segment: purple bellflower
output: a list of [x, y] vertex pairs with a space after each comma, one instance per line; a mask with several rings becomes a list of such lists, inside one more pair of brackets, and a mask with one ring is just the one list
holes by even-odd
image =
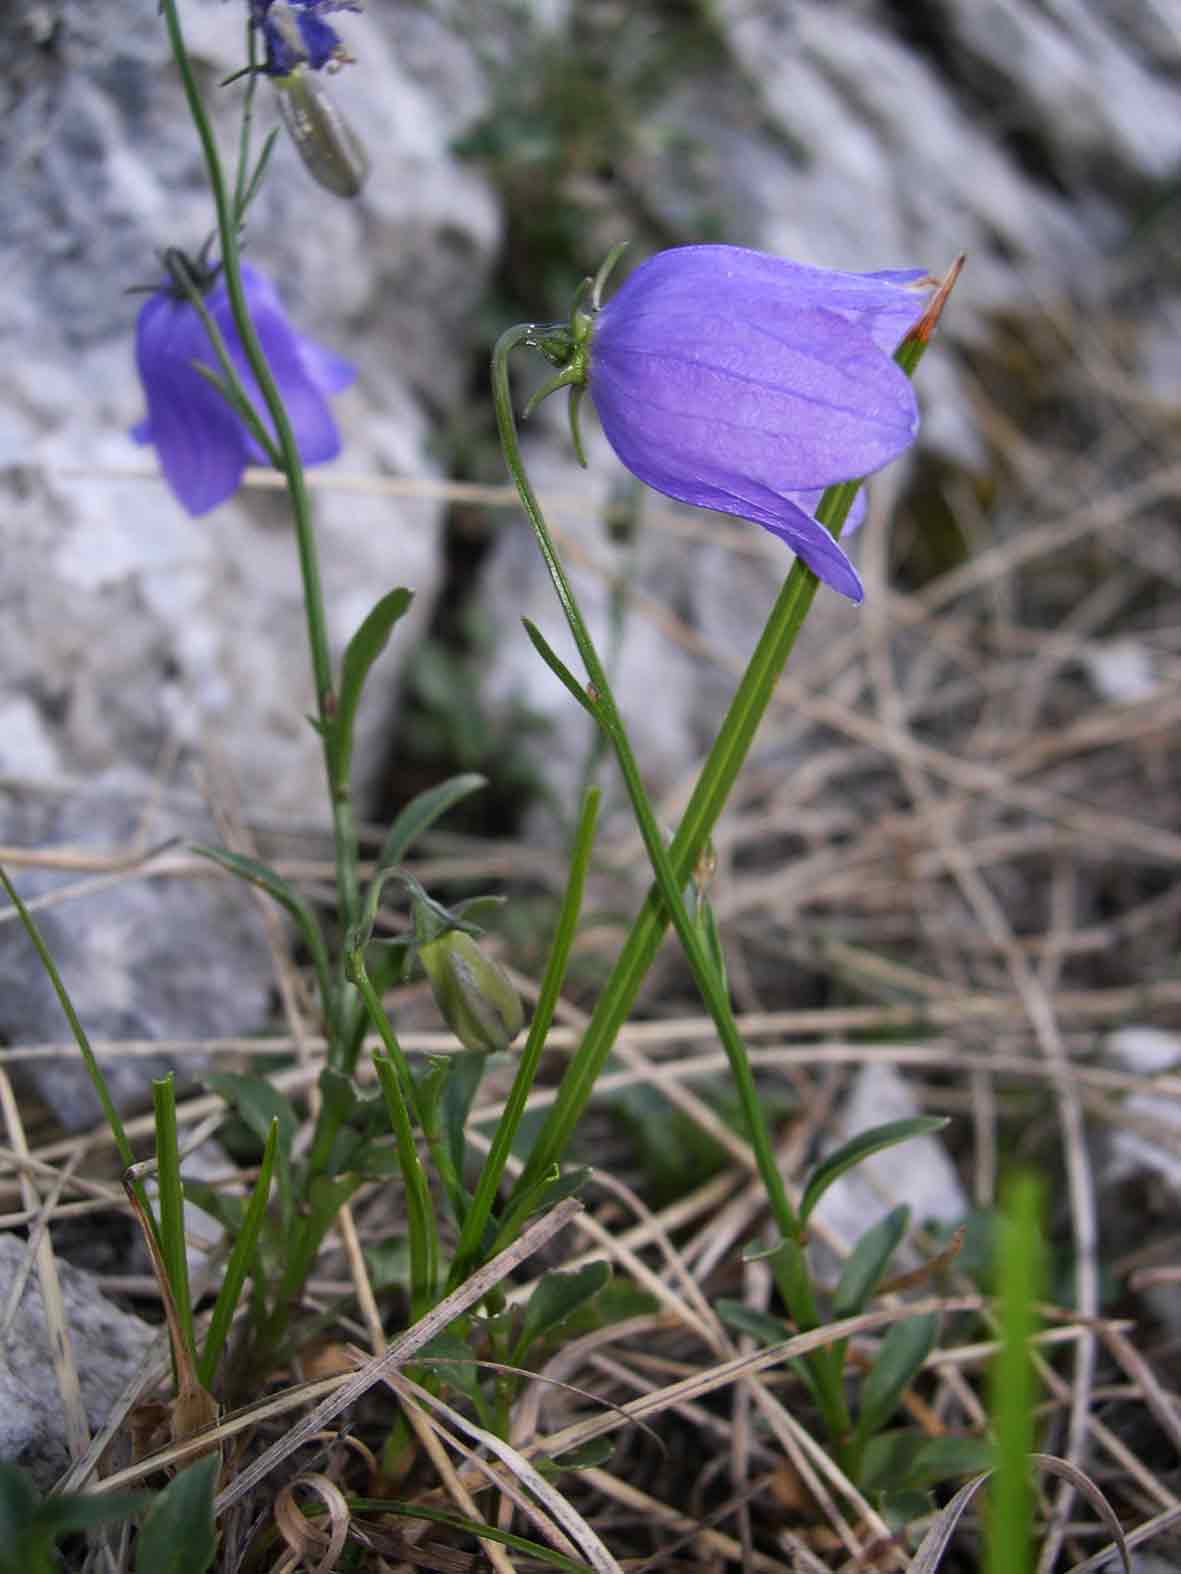
[[305, 166], [317, 182], [340, 197], [355, 197], [361, 192], [369, 168], [365, 150], [343, 114], [328, 96], [318, 73], [328, 74], [352, 59], [332, 24], [323, 19], [327, 13], [361, 10], [361, 0], [250, 0], [250, 24], [262, 34], [263, 61], [259, 69], [270, 78], [277, 92], [280, 115]]
[[850, 559], [813, 512], [826, 485], [865, 476], [887, 464], [915, 439], [919, 422], [914, 390], [891, 354], [927, 304], [923, 269], [860, 274], [822, 269], [733, 246], [705, 245], [664, 250], [636, 268], [592, 320], [587, 381], [604, 432], [622, 463], [649, 486], [682, 502], [748, 518], [780, 538], [825, 582], [858, 603], [864, 595]]
[[316, 70], [341, 63], [349, 58], [338, 34], [323, 16], [336, 12], [362, 10], [360, 0], [250, 0], [251, 24], [262, 32], [265, 58], [262, 68], [269, 76], [286, 77], [301, 66]]
[[[148, 416], [131, 433], [137, 441], [155, 445], [167, 483], [182, 505], [195, 517], [207, 512], [236, 492], [247, 464], [269, 462], [237, 413], [199, 369], [201, 365], [220, 375], [217, 358], [204, 324], [192, 303], [172, 285], [163, 285], [141, 307], [136, 332], [137, 365], [148, 405]], [[242, 263], [242, 279], [251, 319], [287, 412], [301, 458], [309, 466], [337, 456], [341, 441], [327, 398], [354, 381], [355, 367], [296, 331], [288, 319], [272, 282], [255, 267]], [[235, 328], [224, 279], [219, 277], [205, 296], [205, 307], [220, 331], [238, 378], [263, 422], [270, 429], [268, 415]]]

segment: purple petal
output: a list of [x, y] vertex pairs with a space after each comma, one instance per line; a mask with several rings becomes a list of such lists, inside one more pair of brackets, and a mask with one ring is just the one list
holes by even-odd
[[[300, 338], [283, 313], [258, 300], [250, 302], [254, 328], [286, 410], [301, 458], [309, 465], [329, 460], [339, 454], [340, 440], [336, 424], [324, 395], [308, 374], [302, 357]], [[268, 430], [273, 433], [273, 425], [234, 329], [228, 301], [224, 300], [212, 311], [229, 346], [233, 363], [245, 389]], [[250, 439], [250, 451], [263, 463], [263, 457]]]
[[912, 441], [917, 429], [917, 408], [909, 379], [859, 329], [826, 311], [778, 306], [772, 315], [762, 302], [753, 315], [742, 315], [740, 304], [724, 299], [714, 304], [640, 309], [612, 315], [613, 301], [596, 323], [591, 362], [591, 390], [606, 433], [630, 469], [622, 446], [656, 448], [665, 462], [674, 461], [691, 475], [704, 453], [736, 475], [747, 476], [778, 492], [806, 489], [867, 474], [890, 461]]
[[336, 393], [351, 385], [356, 380], [356, 369], [353, 364], [326, 347], [302, 335], [298, 337], [300, 353], [308, 377], [325, 393]]
[[886, 270], [860, 274], [808, 265], [747, 248], [719, 245], [705, 245], [670, 249], [656, 254], [632, 272], [609, 305], [628, 295], [637, 301], [652, 294], [671, 302], [680, 295], [697, 304], [722, 292], [731, 300], [751, 299], [763, 306], [774, 298], [799, 308], [812, 306], [840, 313], [851, 321], [859, 321], [878, 342], [872, 326], [888, 326], [893, 338], [879, 346], [891, 353], [908, 327], [921, 315], [931, 291], [918, 283], [927, 276], [924, 269]]
[[[200, 316], [192, 305], [163, 288], [142, 308], [137, 328], [137, 360], [148, 403], [148, 416], [131, 435], [155, 443], [166, 478], [183, 505], [193, 514], [202, 514], [235, 492], [247, 462], [266, 462], [266, 457], [219, 391], [195, 368], [199, 365], [220, 373], [218, 361]], [[289, 419], [303, 461], [310, 465], [336, 457], [341, 440], [325, 396], [349, 383], [356, 374], [349, 363], [300, 334], [291, 326], [272, 281], [247, 263], [242, 265], [243, 286], [252, 321]], [[219, 329], [242, 385], [269, 430], [271, 423], [235, 328], [224, 278], [206, 297], [206, 308]]]
[[169, 486], [192, 515], [204, 514], [237, 490], [247, 459], [244, 429], [223, 398], [194, 367], [192, 362], [215, 363], [203, 324], [191, 306], [163, 292], [149, 299], [141, 311], [137, 328], [137, 363], [149, 406], [144, 428], [149, 432]]
[[[918, 413], [912, 385], [888, 353], [925, 308], [921, 270], [853, 274], [811, 267], [741, 248], [703, 245], [661, 252], [635, 270], [595, 320], [589, 354], [589, 384], [604, 431], [624, 464], [649, 485], [681, 501], [750, 518], [784, 540], [829, 584], [860, 601], [861, 583], [846, 554], [810, 513], [825, 485], [865, 476], [895, 458], [917, 435]], [[849, 528], [858, 524], [865, 505], [857, 504]]]

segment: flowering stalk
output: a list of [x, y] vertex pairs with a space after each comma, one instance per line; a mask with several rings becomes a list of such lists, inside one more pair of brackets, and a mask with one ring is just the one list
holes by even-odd
[[[213, 133], [189, 61], [175, 0], [161, 0], [165, 22], [191, 116], [200, 140], [216, 213], [222, 270], [238, 336], [270, 417], [291, 507], [302, 583], [308, 641], [333, 822], [337, 888], [342, 926], [354, 924], [359, 904], [357, 837], [348, 781], [340, 780], [333, 723], [336, 703], [320, 569], [303, 466], [293, 428], [253, 324], [244, 290], [238, 228], [245, 197], [240, 176], [233, 198], [229, 192]], [[335, 980], [335, 998], [324, 1001], [334, 1059], [340, 1056], [352, 1015], [351, 992], [340, 970]]]
[[[820, 584], [816, 575], [797, 559], [786, 579], [732, 699], [678, 827], [667, 849], [673, 877], [682, 885], [688, 881], [726, 803]], [[580, 1045], [566, 1071], [555, 1102], [536, 1139], [513, 1195], [524, 1195], [562, 1156], [658, 949], [669, 921], [657, 886], [650, 889], [594, 1009]], [[916, 369], [961, 268], [962, 259], [953, 266], [921, 318], [902, 341], [894, 357], [909, 376]], [[860, 483], [852, 481], [828, 487], [815, 514], [838, 539]], [[505, 356], [509, 348], [531, 335], [516, 328], [501, 340], [504, 350], [494, 361], [494, 396], [498, 409], [509, 397]], [[510, 402], [506, 424], [512, 427]]]
[[[679, 872], [666, 848], [606, 672], [600, 660], [523, 465], [509, 388], [508, 356], [513, 348], [536, 335], [536, 327], [524, 325], [508, 330], [498, 342], [493, 355], [493, 392], [502, 448], [522, 502], [536, 534], [548, 570], [588, 676], [589, 707], [612, 744], [655, 875], [662, 927], [671, 920], [727, 1055], [749, 1138], [781, 1241], [772, 1261], [791, 1314], [803, 1331], [819, 1326], [819, 1316], [803, 1256], [804, 1230], [787, 1193], [745, 1045], [734, 1018], [728, 993], [718, 976], [681, 894], [689, 871]], [[834, 1438], [843, 1438], [850, 1426], [839, 1378], [827, 1350], [808, 1358], [827, 1425]], [[519, 1200], [526, 1194], [523, 1175], [514, 1197]], [[585, 1039], [578, 1058], [587, 1052]]]
[[[821, 580], [798, 558], [789, 574], [719, 732], [676, 835], [665, 848], [611, 690], [522, 463], [508, 378], [508, 355], [520, 344], [540, 345], [552, 331], [537, 325], [521, 325], [503, 334], [493, 354], [493, 395], [506, 459], [589, 678], [588, 707], [613, 744], [656, 877], [602, 994], [507, 1208], [508, 1217], [554, 1163], [559, 1161], [671, 920], [727, 1053], [758, 1168], [781, 1240], [771, 1259], [780, 1290], [798, 1327], [818, 1327], [819, 1319], [804, 1254], [806, 1235], [786, 1192], [746, 1052], [728, 1000], [681, 896], [728, 797]], [[808, 1362], [827, 1427], [838, 1445], [849, 1435], [849, 1417], [842, 1390], [839, 1358], [824, 1350]], [[894, 357], [909, 376], [917, 365], [960, 268], [958, 263], [919, 321], [908, 332]], [[838, 539], [861, 482], [855, 480], [828, 487], [814, 517]]]

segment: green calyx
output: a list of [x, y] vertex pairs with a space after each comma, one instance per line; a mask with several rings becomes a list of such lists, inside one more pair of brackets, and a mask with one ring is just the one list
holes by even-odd
[[579, 421], [580, 404], [589, 380], [590, 344], [595, 316], [600, 309], [603, 289], [610, 274], [626, 246], [622, 242], [610, 251], [593, 278], [587, 277], [580, 286], [567, 324], [538, 325], [531, 328], [523, 341], [531, 348], [538, 350], [558, 370], [527, 402], [523, 414], [527, 418], [540, 402], [563, 387], [570, 388], [569, 417], [572, 442], [579, 464], [585, 468], [587, 463]]

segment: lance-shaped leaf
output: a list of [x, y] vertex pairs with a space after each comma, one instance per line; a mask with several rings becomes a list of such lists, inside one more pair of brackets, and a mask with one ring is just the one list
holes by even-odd
[[937, 1328], [937, 1317], [933, 1313], [909, 1318], [891, 1328], [883, 1340], [876, 1359], [862, 1387], [856, 1433], [864, 1441], [879, 1432], [895, 1409], [902, 1395], [930, 1353]]
[[398, 587], [382, 597], [366, 617], [349, 642], [343, 658], [335, 718], [332, 725], [332, 743], [334, 786], [338, 792], [346, 792], [349, 785], [356, 713], [365, 681], [371, 668], [384, 649], [398, 620], [406, 613], [413, 599], [413, 591]]
[[514, 1347], [512, 1361], [518, 1363], [532, 1344], [544, 1338], [605, 1288], [611, 1277], [610, 1265], [604, 1261], [594, 1261], [573, 1272], [554, 1271], [545, 1274], [535, 1288], [526, 1307], [522, 1328]]
[[221, 1460], [217, 1454], [200, 1459], [180, 1472], [159, 1495], [148, 1513], [138, 1539], [136, 1555], [136, 1574], [206, 1574], [217, 1550], [212, 1501]]
[[487, 785], [487, 778], [477, 773], [462, 773], [418, 794], [399, 812], [390, 828], [378, 856], [376, 868], [380, 871], [398, 863], [406, 854], [417, 838], [455, 805]]
[[823, 1159], [813, 1171], [804, 1189], [799, 1211], [801, 1223], [806, 1222], [823, 1195], [838, 1178], [870, 1155], [915, 1137], [943, 1129], [949, 1123], [946, 1117], [919, 1116], [891, 1122], [861, 1132]]

